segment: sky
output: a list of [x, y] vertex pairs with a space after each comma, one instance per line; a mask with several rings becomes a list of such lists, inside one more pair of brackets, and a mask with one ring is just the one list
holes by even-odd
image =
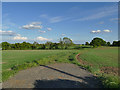
[[90, 42], [93, 38], [98, 37], [99, 37], [107, 41], [113, 42], [114, 40], [118, 40], [118, 3], [116, 2], [3, 2], [2, 5], [2, 28], [0, 28], [0, 35], [2, 35], [2, 41], [6, 41], [10, 43], [16, 43], [25, 41], [27, 42], [34, 43], [32, 42], [36, 41], [39, 43], [45, 43], [46, 41], [59, 42], [59, 38], [67, 37], [72, 39], [74, 43], [79, 44], [83, 44], [86, 42]]

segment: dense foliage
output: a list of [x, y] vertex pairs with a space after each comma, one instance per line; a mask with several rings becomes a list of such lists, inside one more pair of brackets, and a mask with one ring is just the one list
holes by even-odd
[[[71, 45], [73, 48], [74, 49], [78, 49], [82, 48], [79, 43], [79, 45], [75, 44], [77, 45], [75, 45], [70, 38], [64, 37], [62, 40], [61, 37], [59, 43], [55, 43], [48, 41], [44, 44], [40, 44], [37, 42], [32, 43], [32, 44], [28, 42], [24, 42], [20, 43], [11, 44], [7, 42], [3, 42], [1, 43], [2, 47], [2, 50], [29, 50], [27, 49], [32, 50], [47, 49], [68, 49]], [[112, 45], [110, 42], [106, 42], [106, 41], [100, 38], [97, 38], [97, 37], [93, 39], [90, 43], [86, 42], [85, 41], [85, 45], [88, 45], [86, 46], [90, 45], [94, 47], [107, 46], [120, 46], [120, 41], [113, 41]], [[84, 44], [81, 45], [84, 46]]]
[[106, 41], [102, 40], [104, 39], [98, 38], [94, 38], [90, 43], [90, 45], [93, 45], [93, 47], [104, 46], [106, 46]]
[[[107, 42], [101, 38], [95, 37], [97, 38], [95, 38], [90, 42], [90, 46], [91, 45], [94, 47], [107, 46], [120, 46], [120, 41], [113, 41], [112, 45], [110, 42]], [[88, 42], [86, 42], [86, 45], [88, 45]]]
[[62, 39], [60, 39], [59, 43], [55, 43], [48, 41], [44, 44], [40, 44], [37, 42], [35, 42], [32, 44], [28, 42], [24, 42], [20, 43], [11, 44], [7, 42], [3, 42], [1, 43], [2, 47], [2, 50], [24, 50], [31, 49], [29, 50], [42, 49], [67, 49], [69, 46], [74, 45], [71, 39], [66, 37], [64, 37], [62, 41]]

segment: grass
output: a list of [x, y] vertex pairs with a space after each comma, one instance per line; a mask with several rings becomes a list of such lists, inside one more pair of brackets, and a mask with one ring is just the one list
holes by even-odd
[[[76, 65], [85, 67], [88, 70], [95, 75], [100, 78], [104, 86], [108, 88], [114, 88], [119, 87], [120, 83], [118, 79], [119, 79], [118, 75], [108, 74], [104, 73], [101, 73], [100, 68], [103, 67], [108, 67], [117, 68], [118, 66], [118, 48], [116, 47], [103, 47], [99, 48], [95, 48], [95, 49], [90, 48], [86, 48], [78, 50], [7, 50], [2, 52], [2, 57], [3, 61], [2, 68], [3, 72], [2, 73], [2, 81], [4, 81], [11, 77], [12, 76], [19, 71], [22, 70], [33, 67], [40, 65], [44, 65], [56, 63], [69, 63], [76, 64]], [[87, 62], [93, 65], [91, 66], [87, 65], [83, 65], [75, 59], [75, 56], [79, 53], [81, 54], [80, 57], [82, 60]]]
[[[85, 61], [93, 65], [89, 66], [88, 64], [89, 68], [89, 71], [93, 72], [92, 73], [97, 75], [102, 81], [105, 87], [109, 88], [118, 87], [119, 87], [120, 83], [119, 80], [120, 76], [119, 78], [118, 74], [114, 74], [114, 70], [111, 69], [118, 68], [118, 48], [116, 47], [108, 47], [110, 48], [106, 47], [101, 47], [103, 48], [90, 49], [86, 52], [82, 52], [80, 56], [80, 59], [81, 57], [82, 61]], [[106, 68], [105, 72], [104, 69], [102, 73], [101, 71], [101, 68], [104, 67], [108, 67], [108, 69]]]
[[2, 81], [4, 81], [11, 77], [12, 76], [16, 73], [21, 70], [35, 66], [38, 66], [37, 63], [41, 64], [39, 65], [44, 65], [52, 63], [62, 63], [60, 62], [68, 63], [72, 63], [74, 61], [75, 63], [76, 59], [75, 61], [75, 55], [81, 51], [79, 50], [6, 50], [2, 52], [2, 57], [3, 61], [2, 59], [3, 64], [2, 65]]

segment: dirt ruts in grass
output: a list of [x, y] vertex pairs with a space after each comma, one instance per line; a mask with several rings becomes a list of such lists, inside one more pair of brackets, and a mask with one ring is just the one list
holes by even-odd
[[88, 63], [89, 62], [83, 61], [84, 60], [80, 59], [80, 56], [79, 58], [80, 54], [78, 54], [77, 53], [76, 58], [82, 65], [88, 65], [92, 66], [92, 64]]
[[[114, 75], [118, 75], [118, 67], [101, 67], [100, 70], [101, 73], [111, 74]], [[80, 55], [82, 54], [78, 54], [77, 53], [76, 58], [82, 65], [85, 65], [94, 66], [94, 65], [82, 60], [81, 58], [80, 60]]]
[[0, 64], [5, 64], [7, 62], [0, 62]]
[[118, 75], [118, 68], [116, 67], [102, 67], [100, 68], [101, 72], [108, 74]]

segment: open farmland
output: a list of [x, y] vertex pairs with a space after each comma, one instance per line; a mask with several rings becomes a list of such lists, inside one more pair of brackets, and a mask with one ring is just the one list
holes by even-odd
[[87, 69], [93, 73], [98, 76], [101, 76], [102, 78], [103, 84], [105, 84], [107, 88], [108, 87], [118, 87], [120, 83], [119, 81], [118, 70], [119, 65], [118, 64], [118, 47], [101, 47], [103, 48], [90, 49], [86, 52], [81, 53], [79, 56], [79, 60], [82, 61], [83, 66], [86, 65], [91, 66]]
[[[95, 75], [99, 77], [100, 77], [103, 82], [103, 84], [107, 85], [106, 87], [110, 86], [113, 87], [118, 87], [119, 82], [118, 79], [118, 71], [117, 73], [118, 67], [118, 48], [116, 47], [102, 47], [98, 48], [94, 48], [96, 49], [90, 48], [78, 50], [4, 50], [2, 53], [2, 59], [3, 57], [2, 64], [2, 68], [3, 72], [2, 80], [4, 81], [8, 79], [9, 78], [17, 72], [21, 70], [22, 70], [35, 66], [41, 65], [45, 65], [57, 63], [70, 63], [75, 64], [79, 66], [82, 66], [86, 68]], [[86, 63], [80, 63], [82, 62], [78, 60], [76, 60], [77, 56], [75, 55], [80, 54], [79, 57], [80, 60], [83, 60], [81, 61]], [[116, 84], [111, 84], [110, 82], [114, 82]], [[39, 63], [38, 65], [35, 63]], [[107, 66], [107, 70], [106, 68]]]
[[[110, 48], [106, 47], [102, 47], [104, 48], [89, 49], [87, 52], [81, 53], [79, 57], [83, 60], [81, 61], [85, 61], [91, 64], [92, 68], [93, 67], [101, 69], [99, 68], [103, 69], [101, 68], [107, 68], [112, 70], [113, 69], [114, 71], [115, 67], [117, 70], [118, 67], [118, 48], [116, 47], [108, 47]], [[114, 74], [118, 74], [116, 70], [116, 73]]]
[[3, 81], [7, 79], [8, 79], [9, 76], [13, 74], [12, 70], [11, 69], [13, 66], [23, 64], [27, 62], [28, 63], [32, 62], [32, 61], [36, 60], [40, 61], [40, 64], [45, 64], [59, 62], [65, 62], [69, 63], [71, 61], [75, 61], [75, 55], [81, 51], [79, 50], [5, 50], [7, 51], [2, 51], [2, 65], [3, 77]]

